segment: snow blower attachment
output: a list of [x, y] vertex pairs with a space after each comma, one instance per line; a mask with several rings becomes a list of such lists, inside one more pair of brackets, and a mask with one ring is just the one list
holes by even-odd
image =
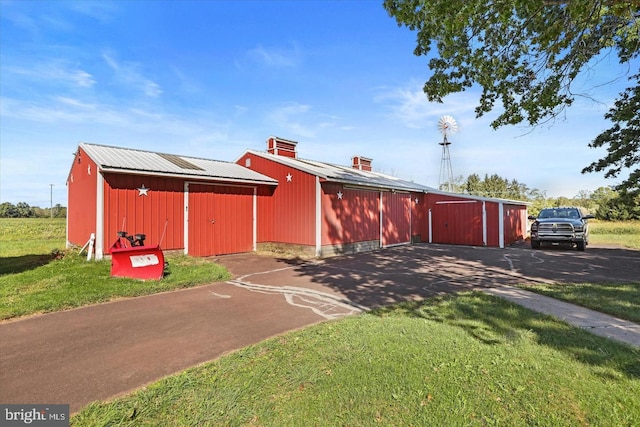
[[165, 264], [163, 253], [159, 245], [155, 246], [145, 246], [144, 241], [147, 237], [143, 234], [137, 234], [130, 236], [123, 230], [118, 233], [118, 238], [110, 248], [110, 252], [112, 257], [111, 274], [112, 277], [127, 277], [131, 278], [159, 280], [163, 277]]

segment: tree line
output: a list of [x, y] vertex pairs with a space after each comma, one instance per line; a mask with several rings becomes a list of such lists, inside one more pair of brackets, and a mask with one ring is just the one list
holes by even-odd
[[486, 174], [483, 179], [477, 174], [471, 174], [466, 179], [461, 176], [456, 178], [453, 186], [455, 192], [465, 194], [483, 197], [524, 201], [530, 202], [529, 213], [535, 216], [543, 207], [558, 206], [578, 206], [602, 220], [640, 220], [640, 195], [621, 190], [616, 190], [611, 187], [601, 187], [593, 191], [580, 191], [574, 198], [560, 197], [548, 197], [545, 191], [530, 188], [514, 179], [510, 180], [499, 176], [495, 174], [491, 175]]
[[67, 214], [67, 208], [57, 204], [51, 208], [42, 208], [35, 206], [31, 206], [24, 202], [20, 202], [15, 205], [8, 202], [4, 202], [0, 204], [0, 218], [51, 218], [49, 217], [58, 218], [66, 218]]

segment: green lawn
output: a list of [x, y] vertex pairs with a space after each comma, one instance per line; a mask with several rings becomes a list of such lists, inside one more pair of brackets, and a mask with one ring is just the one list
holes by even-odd
[[497, 298], [478, 293], [467, 293], [414, 303], [407, 303], [337, 321], [324, 323], [268, 340], [158, 382], [113, 402], [91, 404], [71, 419], [72, 425], [175, 426], [259, 425], [264, 426], [411, 426], [505, 425], [514, 426], [640, 426], [640, 351], [602, 338]]
[[27, 255], [47, 255], [56, 250], [64, 250], [66, 243], [66, 218], [0, 218], [0, 258], [17, 257]]
[[110, 277], [110, 260], [93, 261], [87, 262], [85, 255], [79, 255], [77, 249], [65, 251], [65, 219], [0, 219], [0, 320], [37, 313], [57, 311], [124, 297], [130, 297], [150, 294], [230, 279], [230, 275], [224, 267], [207, 259], [182, 256], [167, 257], [168, 265], [165, 277], [159, 281], [144, 281], [133, 279]]
[[521, 288], [585, 307], [634, 322], [640, 323], [640, 282], [633, 283], [592, 283], [570, 284], [544, 284], [524, 285], [518, 286]]
[[609, 245], [614, 245], [636, 249], [640, 249], [640, 221], [618, 221], [614, 222], [596, 221], [590, 221], [590, 233], [589, 240], [590, 244]]

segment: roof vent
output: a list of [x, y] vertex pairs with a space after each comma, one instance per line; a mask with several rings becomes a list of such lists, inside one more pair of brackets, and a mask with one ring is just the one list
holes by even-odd
[[372, 171], [372, 167], [371, 165], [372, 159], [361, 156], [356, 156], [352, 157], [352, 166], [353, 168], [365, 171]]
[[267, 139], [267, 152], [271, 154], [287, 157], [293, 158], [297, 158], [297, 153], [296, 148], [297, 142], [288, 140], [281, 138], [272, 136]]

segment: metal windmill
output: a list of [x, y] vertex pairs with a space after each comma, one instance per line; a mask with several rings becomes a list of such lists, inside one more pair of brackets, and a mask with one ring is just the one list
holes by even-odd
[[454, 191], [453, 184], [454, 184], [449, 147], [450, 143], [446, 137], [453, 134], [458, 130], [458, 126], [454, 118], [448, 115], [444, 115], [438, 122], [438, 129], [443, 135], [443, 142], [439, 143], [442, 147], [442, 154], [439, 179], [439, 189], [451, 192]]

